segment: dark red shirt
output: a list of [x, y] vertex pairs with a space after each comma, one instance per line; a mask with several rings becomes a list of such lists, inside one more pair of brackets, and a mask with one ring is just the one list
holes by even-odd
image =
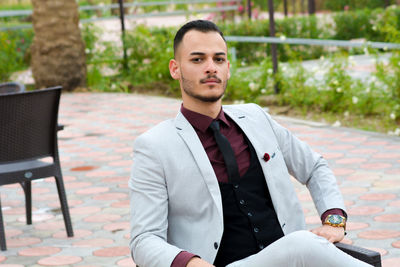
[[[222, 155], [214, 138], [212, 130], [208, 128], [214, 119], [210, 117], [188, 110], [182, 104], [181, 108], [181, 112], [184, 116], [194, 128], [204, 148], [211, 163], [217, 178], [219, 182], [228, 182], [228, 173]], [[245, 174], [250, 164], [250, 152], [243, 133], [238, 125], [228, 116], [226, 116], [222, 109], [216, 119], [220, 121], [220, 131], [229, 141], [235, 154], [240, 175], [241, 176]], [[184, 250], [177, 255], [171, 265], [171, 267], [185, 267], [191, 258], [197, 256]], [[322, 221], [330, 214], [338, 214], [344, 216], [344, 212], [339, 209], [333, 209], [325, 212], [321, 217]]]
[[[219, 182], [228, 182], [228, 175], [223, 156], [219, 149], [214, 137], [212, 131], [209, 127], [213, 120], [212, 118], [189, 110], [181, 106], [181, 112], [194, 128], [206, 152]], [[229, 141], [235, 154], [240, 175], [241, 176], [245, 174], [250, 164], [250, 152], [247, 143], [241, 130], [235, 123], [234, 121], [227, 116], [225, 114], [222, 109], [216, 119], [220, 121], [220, 131]]]

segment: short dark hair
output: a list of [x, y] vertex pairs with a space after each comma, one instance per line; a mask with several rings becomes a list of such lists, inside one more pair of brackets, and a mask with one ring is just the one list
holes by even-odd
[[177, 32], [174, 39], [174, 54], [175, 56], [178, 47], [182, 41], [184, 36], [187, 32], [191, 30], [195, 30], [206, 33], [208, 32], [212, 32], [213, 31], [219, 33], [222, 38], [226, 42], [225, 38], [224, 38], [223, 34], [217, 25], [210, 21], [206, 20], [195, 20], [187, 23], [180, 28]]

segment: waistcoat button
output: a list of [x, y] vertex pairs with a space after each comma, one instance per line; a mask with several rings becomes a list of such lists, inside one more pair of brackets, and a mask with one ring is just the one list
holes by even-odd
[[238, 202], [242, 205], [246, 204], [245, 203], [245, 201], [243, 199]]
[[256, 227], [253, 229], [255, 233], [258, 233], [259, 232], [259, 228]]

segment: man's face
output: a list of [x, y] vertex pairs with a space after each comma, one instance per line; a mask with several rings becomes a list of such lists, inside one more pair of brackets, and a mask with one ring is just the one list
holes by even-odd
[[213, 31], [204, 33], [196, 30], [190, 30], [185, 35], [176, 52], [176, 58], [170, 61], [170, 72], [172, 77], [180, 81], [182, 95], [184, 99], [188, 97], [194, 100], [198, 100], [204, 102], [216, 102], [223, 96], [230, 76], [229, 69], [230, 65], [227, 59], [227, 47], [225, 42], [219, 34]]

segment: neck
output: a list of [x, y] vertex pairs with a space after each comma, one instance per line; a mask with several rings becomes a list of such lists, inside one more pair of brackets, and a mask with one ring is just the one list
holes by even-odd
[[221, 100], [215, 101], [217, 102], [212, 102], [192, 101], [185, 101], [185, 99], [183, 99], [183, 105], [186, 109], [205, 115], [214, 119], [217, 117], [221, 110], [222, 105], [222, 101]]

